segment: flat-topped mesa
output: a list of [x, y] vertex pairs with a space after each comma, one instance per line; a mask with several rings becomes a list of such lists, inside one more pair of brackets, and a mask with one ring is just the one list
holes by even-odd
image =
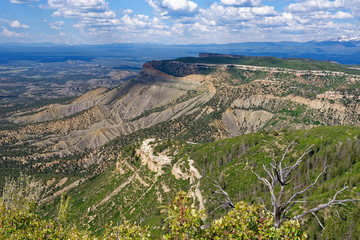
[[184, 63], [176, 61], [167, 60], [161, 61], [154, 60], [148, 62], [144, 64], [142, 69], [141, 74], [146, 75], [152, 75], [166, 77], [172, 76], [177, 77], [184, 77], [188, 75], [195, 74], [199, 73], [198, 66], [194, 64], [190, 63]]

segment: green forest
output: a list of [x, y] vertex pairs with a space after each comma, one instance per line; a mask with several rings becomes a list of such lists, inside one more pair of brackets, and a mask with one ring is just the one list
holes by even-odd
[[[205, 199], [205, 209], [200, 209], [199, 202], [184, 192], [188, 192], [191, 185], [190, 179], [186, 180], [176, 179], [171, 175], [171, 167], [163, 167], [164, 174], [153, 184], [165, 184], [172, 187], [171, 192], [161, 192], [165, 199], [160, 203], [152, 196], [156, 196], [155, 187], [148, 189], [147, 197], [137, 201], [134, 207], [135, 211], [131, 211], [122, 198], [116, 198], [95, 211], [96, 215], [95, 220], [87, 224], [85, 220], [91, 206], [98, 204], [99, 197], [108, 195], [122, 179], [130, 177], [130, 172], [120, 175], [115, 170], [115, 165], [104, 172], [90, 178], [77, 188], [69, 190], [55, 201], [46, 203], [42, 202], [39, 178], [23, 174], [18, 178], [6, 179], [1, 204], [1, 239], [191, 239], [358, 239], [360, 236], [359, 203], [355, 200], [360, 199], [358, 188], [360, 184], [360, 142], [359, 137], [360, 127], [340, 127], [319, 127], [308, 130], [285, 130], [271, 132], [265, 131], [202, 144], [194, 144], [174, 139], [158, 139], [151, 143], [154, 147], [154, 155], [165, 153], [173, 156], [171, 166], [182, 160], [187, 168], [185, 160], [191, 158], [203, 177], [199, 181], [200, 187]], [[277, 181], [274, 185], [274, 192], [277, 197], [284, 186], [283, 200], [291, 198], [294, 192], [299, 192], [310, 186], [308, 190], [296, 198], [282, 223], [275, 227], [271, 195], [268, 187], [260, 179], [270, 179], [266, 172], [274, 164], [281, 161], [284, 169], [296, 165], [295, 169], [289, 174], [286, 187]], [[136, 152], [140, 142], [123, 147], [119, 159], [130, 166], [141, 169], [141, 176], [155, 176], [152, 172], [141, 166], [139, 157]], [[296, 216], [319, 205], [329, 203], [333, 200], [340, 201], [339, 204], [332, 204], [300, 219], [292, 219]], [[130, 188], [122, 193], [139, 200], [144, 191], [133, 192]], [[114, 203], [120, 207], [114, 209]]]

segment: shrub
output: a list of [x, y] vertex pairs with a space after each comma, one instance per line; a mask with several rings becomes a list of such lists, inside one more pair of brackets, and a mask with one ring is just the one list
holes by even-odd
[[108, 227], [107, 227], [103, 236], [102, 239], [113, 240], [121, 239], [126, 240], [130, 240], [134, 239], [139, 240], [147, 240], [151, 239], [150, 234], [148, 230], [148, 227], [141, 227], [134, 224], [130, 224], [127, 220], [122, 225], [118, 226], [114, 226], [112, 222]]

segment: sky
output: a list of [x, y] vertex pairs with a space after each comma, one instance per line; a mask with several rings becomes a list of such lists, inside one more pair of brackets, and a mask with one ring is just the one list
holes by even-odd
[[48, 42], [58, 44], [98, 44], [121, 43], [197, 44], [215, 44], [250, 42], [264, 42], [295, 41], [299, 42], [329, 40], [345, 36], [360, 37], [360, 0], [212, 0], [0, 0], [0, 43], [8, 42], [39, 43]]

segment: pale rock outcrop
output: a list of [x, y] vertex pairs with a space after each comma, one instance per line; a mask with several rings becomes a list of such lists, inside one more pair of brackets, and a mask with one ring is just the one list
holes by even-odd
[[256, 132], [262, 128], [273, 117], [272, 113], [262, 110], [255, 111], [251, 110], [242, 110], [236, 109], [234, 110], [228, 109], [223, 113], [223, 117], [222, 119], [227, 128], [230, 135], [233, 136], [237, 136], [241, 134], [248, 133], [252, 133]]
[[155, 139], [146, 139], [148, 140], [144, 140], [142, 144], [138, 150], [137, 153], [140, 157], [142, 164], [147, 166], [151, 171], [156, 172], [158, 176], [162, 175], [164, 173], [162, 169], [164, 165], [168, 165], [171, 164], [171, 158], [166, 155], [159, 153], [156, 157], [153, 153], [154, 149], [149, 143], [155, 141]]

